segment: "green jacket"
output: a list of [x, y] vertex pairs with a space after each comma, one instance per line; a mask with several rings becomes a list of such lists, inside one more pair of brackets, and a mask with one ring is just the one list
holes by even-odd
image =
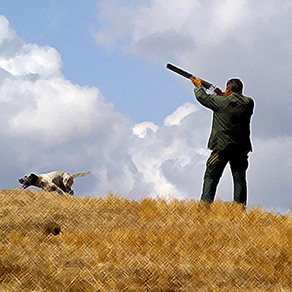
[[212, 150], [229, 151], [237, 150], [247, 152], [252, 151], [252, 147], [250, 137], [250, 127], [251, 117], [253, 113], [254, 105], [254, 100], [239, 93], [233, 93], [228, 96], [225, 95], [207, 94], [201, 84], [194, 90], [197, 101], [213, 111], [213, 120], [211, 133], [208, 144], [208, 148]]

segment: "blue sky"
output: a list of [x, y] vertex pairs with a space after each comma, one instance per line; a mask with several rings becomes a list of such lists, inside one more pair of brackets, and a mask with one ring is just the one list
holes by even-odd
[[[211, 112], [201, 107], [194, 99], [191, 82], [165, 69], [165, 63], [171, 62], [214, 83], [223, 89], [226, 81], [231, 77], [240, 77], [245, 84], [244, 93], [255, 99], [256, 107], [252, 122], [252, 136], [254, 151], [250, 156], [250, 167], [248, 171], [249, 204], [286, 212], [292, 205], [291, 190], [292, 186], [291, 115], [292, 100], [289, 91], [291, 84], [292, 38], [290, 33], [292, 6], [289, 0], [250, 1], [240, 0], [236, 2], [230, 0], [208, 1], [193, 0], [105, 1], [0, 1], [0, 115], [1, 146], [0, 189], [18, 188], [17, 178], [31, 171], [38, 173], [61, 169], [74, 173], [92, 169], [93, 175], [77, 180], [74, 187], [76, 196], [103, 196], [113, 191], [124, 197], [137, 199], [147, 196], [155, 197], [199, 199], [206, 158], [210, 155], [206, 147], [210, 128]], [[218, 190], [217, 199], [232, 200], [232, 186], [230, 172], [227, 168]]]

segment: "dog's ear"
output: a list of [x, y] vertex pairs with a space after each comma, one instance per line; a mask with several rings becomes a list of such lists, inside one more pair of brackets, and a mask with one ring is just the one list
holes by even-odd
[[39, 176], [35, 175], [37, 174], [31, 173], [28, 175], [29, 180], [32, 185], [36, 184], [37, 180], [38, 182]]

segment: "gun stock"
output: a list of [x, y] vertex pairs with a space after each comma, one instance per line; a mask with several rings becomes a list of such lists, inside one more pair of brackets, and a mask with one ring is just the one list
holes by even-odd
[[[188, 79], [192, 78], [190, 77], [196, 78], [194, 75], [180, 68], [173, 65], [174, 64], [167, 63], [166, 66], [166, 68]], [[201, 83], [203, 87], [214, 92], [218, 95], [223, 95], [223, 93], [221, 90], [221, 89], [206, 81], [201, 79]]]

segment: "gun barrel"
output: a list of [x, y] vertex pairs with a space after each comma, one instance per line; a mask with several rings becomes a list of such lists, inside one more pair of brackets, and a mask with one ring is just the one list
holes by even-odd
[[[194, 75], [188, 72], [183, 70], [180, 68], [173, 65], [174, 64], [167, 63], [166, 66], [166, 68], [180, 75], [181, 75], [186, 78], [190, 79], [191, 77], [196, 78]], [[217, 87], [210, 83], [206, 81], [201, 79], [201, 83], [205, 88], [215, 92], [216, 94], [221, 95], [224, 93]]]
[[182, 70], [182, 69], [175, 66], [169, 63], [167, 63], [166, 66], [166, 68], [172, 71], [173, 71], [178, 74], [183, 76], [184, 77], [189, 79], [193, 76], [192, 74], [187, 72], [187, 71]]

